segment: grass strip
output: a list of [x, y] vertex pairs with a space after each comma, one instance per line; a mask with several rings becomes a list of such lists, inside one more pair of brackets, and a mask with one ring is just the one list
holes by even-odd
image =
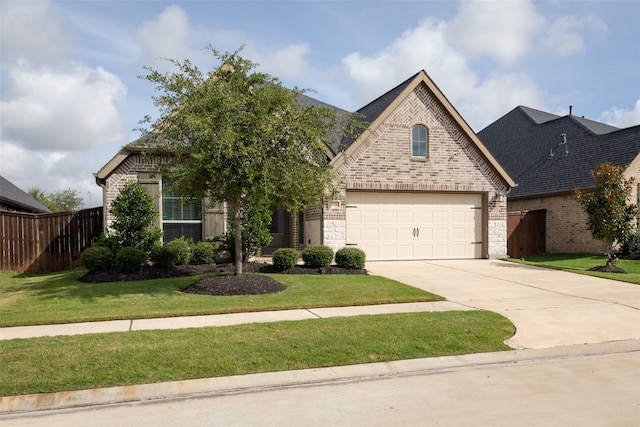
[[590, 268], [606, 265], [604, 255], [566, 253], [559, 253], [527, 257], [523, 259], [507, 259], [513, 262], [560, 270], [614, 280], [636, 284], [640, 284], [640, 261], [634, 260], [617, 260], [614, 264], [627, 272], [626, 274], [620, 273], [608, 273], [593, 271], [589, 271]]
[[336, 318], [164, 331], [146, 331], [12, 340], [0, 342], [0, 395], [6, 396], [191, 379], [366, 363], [438, 356], [509, 350], [503, 342], [515, 332], [511, 321], [495, 313], [483, 311], [453, 312], [415, 313]]
[[75, 270], [70, 272], [28, 276], [14, 273], [0, 273], [0, 323], [1, 327], [111, 320], [169, 317], [337, 306], [347, 306], [444, 300], [440, 296], [379, 276], [359, 275], [270, 275], [288, 286], [286, 290], [276, 294], [233, 296], [209, 296], [186, 294], [179, 291], [204, 276], [199, 276], [140, 281], [88, 284], [75, 280], [85, 271]]

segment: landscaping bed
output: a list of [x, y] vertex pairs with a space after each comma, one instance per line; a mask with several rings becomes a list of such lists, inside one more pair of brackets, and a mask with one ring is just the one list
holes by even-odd
[[[239, 276], [232, 275], [236, 267], [232, 264], [218, 264], [182, 265], [171, 268], [148, 266], [139, 272], [129, 273], [122, 273], [114, 269], [90, 271], [77, 280], [86, 283], [93, 283], [116, 282], [145, 280], [192, 276], [207, 274], [216, 274], [200, 280], [185, 288], [183, 292], [194, 294], [226, 296], [224, 295], [246, 295], [272, 293], [279, 292], [287, 288], [284, 284], [266, 275], [257, 273], [280, 273], [269, 263], [250, 262], [243, 264], [243, 274]], [[366, 269], [351, 269], [334, 266], [330, 266], [322, 268], [312, 268], [302, 265], [296, 265], [282, 274], [367, 274]]]

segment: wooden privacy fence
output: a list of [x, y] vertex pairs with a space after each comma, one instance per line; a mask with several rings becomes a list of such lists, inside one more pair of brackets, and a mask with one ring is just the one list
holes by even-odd
[[507, 252], [510, 257], [515, 258], [522, 258], [537, 255], [543, 255], [546, 251], [546, 209], [541, 210], [508, 212], [507, 225], [508, 236], [507, 243]]
[[0, 211], [0, 233], [2, 246], [0, 257], [0, 271], [14, 271], [28, 273], [45, 273], [81, 267], [80, 254], [84, 249], [92, 246], [95, 238], [103, 232], [103, 207], [99, 207], [77, 211], [46, 214], [35, 214]]

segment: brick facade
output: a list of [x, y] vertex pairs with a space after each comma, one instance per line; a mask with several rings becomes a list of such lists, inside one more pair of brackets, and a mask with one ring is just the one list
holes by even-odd
[[[483, 223], [484, 257], [498, 257], [506, 255], [506, 214], [507, 210], [505, 194], [507, 188], [500, 176], [490, 165], [476, 146], [464, 133], [425, 85], [421, 83], [395, 109], [349, 156], [339, 168], [338, 172], [344, 183], [341, 196], [344, 201], [347, 190], [443, 192], [475, 193], [484, 195], [483, 209], [486, 213]], [[346, 209], [343, 203], [332, 207], [325, 203], [324, 218], [324, 243], [336, 249], [346, 245]], [[428, 158], [412, 158], [411, 131], [415, 125], [425, 126], [428, 131]]]
[[114, 219], [111, 213], [111, 204], [118, 195], [123, 187], [129, 182], [134, 181], [138, 181], [138, 174], [143, 173], [153, 174], [157, 169], [157, 165], [164, 161], [162, 156], [145, 156], [136, 153], [128, 156], [123, 162], [119, 164], [111, 174], [107, 177], [103, 194], [103, 205], [105, 209], [105, 227], [108, 228]]
[[605, 251], [605, 246], [603, 242], [592, 238], [590, 232], [586, 226], [587, 217], [582, 208], [572, 195], [561, 195], [532, 199], [509, 201], [508, 206], [509, 211], [520, 211], [546, 209], [546, 253], [578, 253], [582, 252], [593, 253]]

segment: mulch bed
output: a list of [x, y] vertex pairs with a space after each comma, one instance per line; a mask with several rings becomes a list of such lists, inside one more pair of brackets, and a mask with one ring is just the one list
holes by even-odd
[[[214, 276], [202, 279], [183, 289], [183, 292], [192, 294], [226, 296], [231, 295], [247, 295], [275, 293], [285, 290], [286, 286], [270, 277], [259, 274], [249, 274], [253, 273], [277, 273], [271, 264], [251, 262], [243, 264], [243, 273], [249, 273], [238, 276], [231, 274]], [[133, 273], [121, 273], [114, 269], [94, 271], [88, 272], [77, 280], [88, 283], [119, 282], [192, 276], [210, 273], [232, 273], [236, 270], [233, 264], [207, 264], [205, 265], [183, 265], [172, 268], [164, 268], [152, 266], [145, 267], [142, 271]], [[335, 266], [330, 266], [320, 269], [297, 265], [290, 269], [284, 274], [368, 274], [365, 269], [347, 269]]]

